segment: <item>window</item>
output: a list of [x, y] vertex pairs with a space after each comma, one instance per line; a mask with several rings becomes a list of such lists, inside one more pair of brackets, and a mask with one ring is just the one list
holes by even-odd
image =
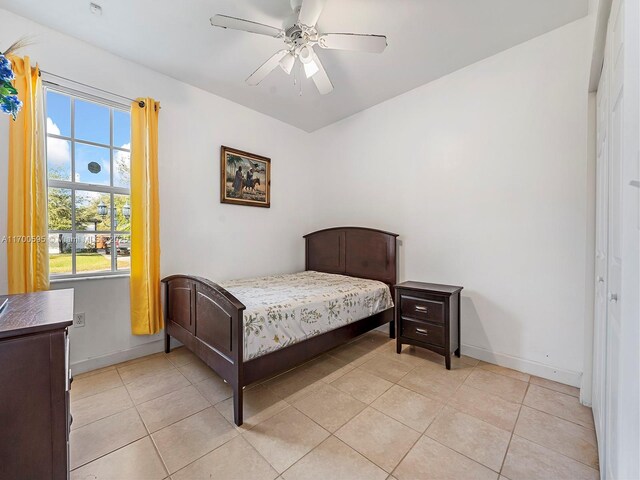
[[48, 182], [49, 261], [51, 278], [57, 278], [128, 273], [130, 266], [130, 112], [127, 106], [53, 86], [47, 85], [45, 89], [46, 147]]

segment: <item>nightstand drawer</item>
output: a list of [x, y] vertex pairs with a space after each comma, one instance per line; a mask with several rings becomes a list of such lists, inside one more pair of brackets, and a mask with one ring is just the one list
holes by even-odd
[[442, 326], [434, 325], [423, 322], [403, 319], [401, 325], [401, 335], [421, 342], [443, 347], [445, 346], [445, 328]]
[[402, 316], [406, 317], [410, 317], [415, 319], [438, 323], [444, 323], [444, 304], [445, 303], [406, 295], [401, 295], [400, 307]]

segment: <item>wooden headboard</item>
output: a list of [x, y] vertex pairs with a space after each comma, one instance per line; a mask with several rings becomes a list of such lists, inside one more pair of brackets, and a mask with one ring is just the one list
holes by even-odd
[[397, 275], [396, 234], [368, 228], [356, 227], [337, 227], [318, 231], [305, 235], [306, 247], [306, 270], [340, 274], [381, 281], [391, 286], [397, 282]]

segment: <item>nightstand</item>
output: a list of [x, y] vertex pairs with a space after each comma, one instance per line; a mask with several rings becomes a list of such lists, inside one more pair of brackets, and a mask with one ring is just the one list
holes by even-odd
[[408, 281], [395, 286], [395, 315], [397, 354], [401, 353], [403, 344], [415, 345], [445, 356], [446, 369], [451, 370], [451, 358], [452, 352], [460, 358], [460, 293], [463, 287]]

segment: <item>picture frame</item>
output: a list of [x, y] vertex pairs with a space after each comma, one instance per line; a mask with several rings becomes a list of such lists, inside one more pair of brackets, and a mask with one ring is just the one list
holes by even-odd
[[221, 146], [220, 193], [221, 203], [259, 207], [270, 208], [271, 173], [271, 159], [266, 157], [225, 146]]

